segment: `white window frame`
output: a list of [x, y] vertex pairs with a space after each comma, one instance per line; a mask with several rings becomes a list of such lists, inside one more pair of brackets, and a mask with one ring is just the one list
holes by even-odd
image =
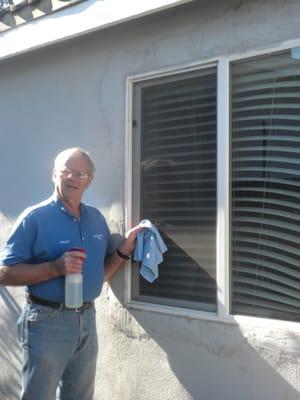
[[139, 82], [180, 74], [209, 67], [213, 65], [217, 66], [217, 203], [216, 258], [217, 302], [217, 312], [213, 313], [199, 310], [193, 310], [184, 308], [155, 304], [132, 300], [131, 291], [132, 267], [126, 268], [125, 277], [125, 290], [124, 297], [126, 306], [130, 308], [166, 314], [205, 320], [222, 322], [228, 324], [257, 326], [270, 328], [275, 327], [300, 332], [300, 326], [298, 322], [278, 320], [256, 316], [230, 315], [230, 294], [231, 290], [230, 283], [230, 64], [235, 61], [257, 56], [265, 55], [294, 47], [300, 47], [300, 39], [281, 43], [276, 47], [205, 60], [180, 66], [128, 77], [127, 79], [126, 98], [125, 156], [125, 169], [126, 173], [125, 180], [125, 217], [126, 227], [130, 227], [132, 222], [132, 150], [133, 86]]

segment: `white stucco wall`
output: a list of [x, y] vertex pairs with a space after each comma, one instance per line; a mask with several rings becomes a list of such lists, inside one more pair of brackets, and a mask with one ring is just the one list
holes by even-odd
[[[85, 200], [103, 210], [113, 230], [121, 232], [124, 226], [125, 126], [126, 77], [167, 67], [174, 67], [208, 58], [276, 46], [285, 41], [300, 38], [299, 20], [300, 4], [299, 0], [219, 0], [215, 1], [199, 0], [162, 13], [131, 22], [11, 59], [0, 62], [0, 115], [1, 119], [0, 140], [0, 177], [2, 185], [0, 201], [1, 224], [1, 240], [5, 238], [7, 228], [25, 206], [39, 201], [51, 193], [52, 187], [50, 175], [54, 156], [59, 150], [67, 146], [80, 145], [90, 150], [96, 161], [97, 176]], [[259, 321], [230, 324], [123, 308], [124, 276], [121, 272], [109, 286], [105, 286], [101, 298], [97, 300], [100, 349], [95, 400], [188, 400], [295, 400], [299, 398], [300, 386], [300, 330], [298, 325], [265, 325]], [[22, 289], [7, 290], [1, 287], [0, 352], [0, 400], [16, 400], [20, 379], [19, 370], [20, 356], [15, 337], [15, 323], [22, 298]]]

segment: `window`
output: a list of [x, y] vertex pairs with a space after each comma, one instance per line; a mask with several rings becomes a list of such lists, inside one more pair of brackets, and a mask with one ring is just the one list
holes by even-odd
[[[216, 66], [204, 67], [198, 70], [135, 82], [133, 89], [133, 207], [135, 223], [142, 218], [149, 218], [158, 226], [169, 249], [160, 268], [160, 277], [151, 285], [139, 277], [137, 264], [132, 268], [132, 300], [214, 312], [220, 315], [237, 314], [300, 322], [300, 47], [232, 62], [223, 58], [218, 73]], [[217, 87], [219, 87], [219, 145], [217, 154]], [[217, 167], [219, 176], [224, 179], [217, 196]], [[216, 248], [216, 228], [218, 220], [218, 241], [220, 249]], [[229, 127], [223, 124], [230, 119]]]
[[133, 193], [138, 194], [133, 197], [133, 211], [137, 212], [133, 219], [149, 218], [158, 227], [169, 249], [160, 265], [160, 276], [154, 283], [150, 284], [138, 275], [138, 266], [134, 266], [133, 281], [133, 298], [154, 303], [200, 309], [210, 311], [216, 311], [216, 137], [216, 66], [192, 73], [180, 74], [166, 78], [138, 83], [134, 87], [134, 135], [133, 166], [140, 166], [133, 173]]
[[286, 51], [280, 53], [238, 62], [232, 63], [232, 211], [231, 215], [232, 227], [232, 312], [242, 314], [300, 321], [300, 160], [300, 60], [293, 57], [294, 51]]

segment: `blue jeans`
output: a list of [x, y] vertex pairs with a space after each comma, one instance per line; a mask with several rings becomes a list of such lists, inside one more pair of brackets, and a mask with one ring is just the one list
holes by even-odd
[[72, 310], [57, 310], [44, 306], [33, 304], [27, 304], [23, 310], [18, 321], [18, 338], [24, 352], [24, 356], [22, 370], [23, 374], [21, 400], [93, 400], [94, 386], [98, 348], [94, 306], [79, 313]]

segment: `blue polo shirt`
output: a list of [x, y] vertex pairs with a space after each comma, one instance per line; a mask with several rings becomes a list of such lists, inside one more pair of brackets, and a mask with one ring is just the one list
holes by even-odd
[[[86, 251], [86, 257], [83, 268], [83, 302], [95, 299], [101, 293], [104, 275], [104, 262], [107, 252], [110, 235], [108, 227], [103, 216], [96, 208], [81, 204], [81, 216], [80, 220], [70, 214], [59, 199], [54, 195], [48, 199], [24, 211], [17, 220], [12, 232], [9, 237], [1, 254], [0, 264], [13, 267], [14, 264], [21, 263], [37, 264], [58, 258], [71, 247], [83, 247]], [[32, 294], [44, 299], [64, 303], [64, 291], [65, 277], [61, 276], [41, 283], [27, 286], [27, 290]]]

